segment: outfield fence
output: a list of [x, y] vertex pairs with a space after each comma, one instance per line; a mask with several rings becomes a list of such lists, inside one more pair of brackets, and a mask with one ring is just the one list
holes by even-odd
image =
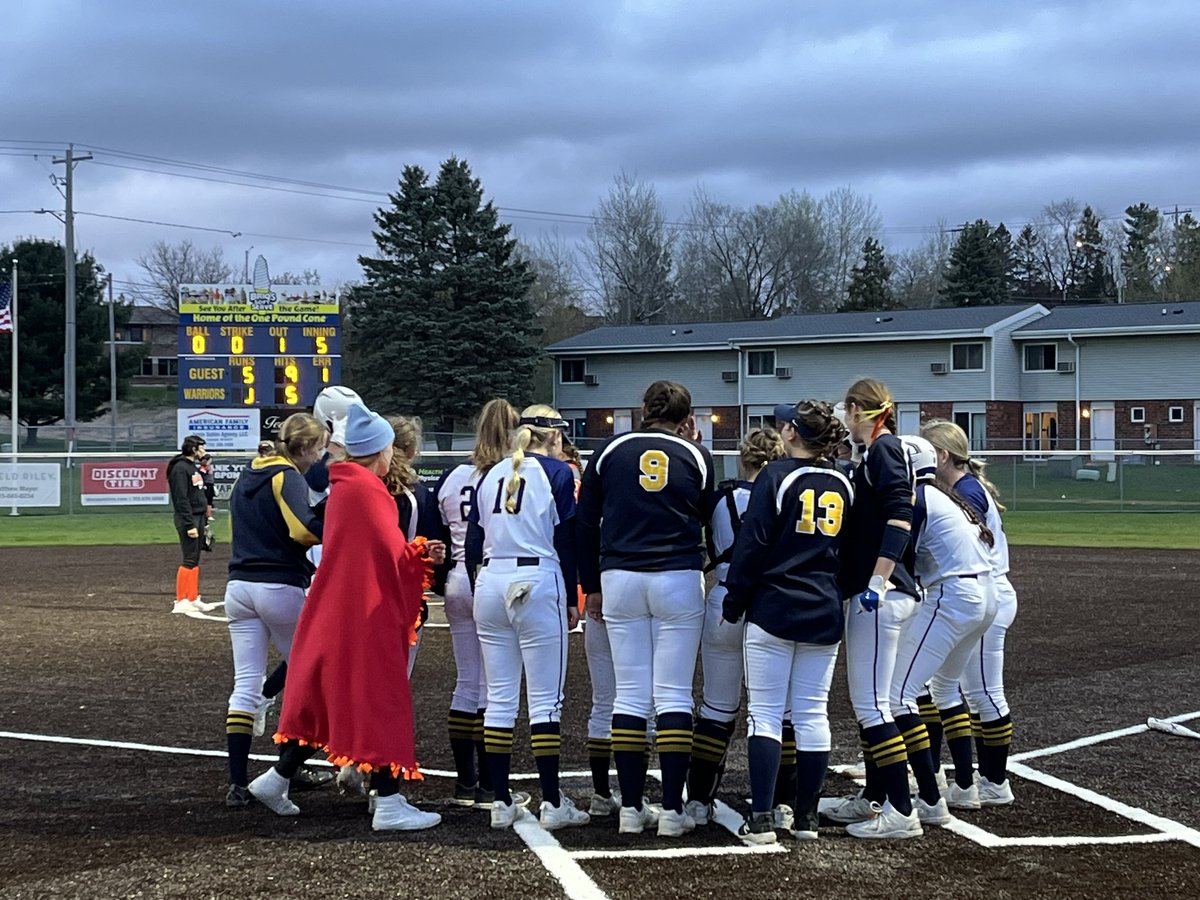
[[[986, 474], [1000, 492], [1002, 501], [1009, 510], [1071, 512], [1200, 512], [1200, 455], [1190, 449], [1171, 450], [1113, 450], [1096, 454], [1069, 450], [1042, 451], [988, 450], [975, 457], [987, 463]], [[166, 465], [174, 451], [128, 451], [110, 452], [26, 452], [0, 455], [0, 515], [103, 515], [114, 512], [171, 513], [165, 478]], [[247, 452], [215, 452], [213, 473], [218, 515], [222, 512], [239, 472], [253, 455]], [[423, 480], [432, 485], [444, 469], [467, 459], [469, 449], [446, 451], [427, 449], [415, 464]], [[718, 480], [737, 478], [737, 453], [720, 449], [714, 452]]]

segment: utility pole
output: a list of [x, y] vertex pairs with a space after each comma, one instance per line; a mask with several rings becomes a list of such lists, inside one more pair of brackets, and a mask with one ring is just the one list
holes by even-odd
[[65, 341], [64, 364], [64, 420], [68, 453], [74, 451], [76, 442], [76, 267], [74, 240], [73, 176], [75, 163], [92, 159], [92, 155], [74, 156], [73, 144], [69, 144], [64, 159], [54, 159], [54, 164], [65, 163], [65, 253]]
[[117, 417], [118, 413], [117, 400], [117, 349], [115, 329], [115, 312], [113, 292], [113, 277], [111, 271], [108, 275], [108, 298], [110, 377], [110, 418], [111, 426], [110, 449], [115, 452], [117, 440]]

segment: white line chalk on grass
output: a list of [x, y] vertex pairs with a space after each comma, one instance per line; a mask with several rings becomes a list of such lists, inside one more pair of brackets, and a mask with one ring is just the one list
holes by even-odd
[[[1078, 739], [1049, 747], [1014, 754], [1009, 758], [1012, 763], [1058, 754], [1124, 737], [1147, 732], [1149, 729], [1146, 723], [1136, 725]], [[1200, 710], [1163, 719], [1167, 722], [1185, 722], [1200, 718]]]
[[527, 810], [521, 809], [512, 828], [535, 855], [546, 869], [561, 885], [567, 897], [573, 900], [609, 900], [608, 896], [559, 843], [552, 834], [541, 827], [536, 817]]
[[682, 847], [647, 849], [578, 850], [569, 852], [573, 859], [580, 860], [626, 858], [653, 858], [662, 859], [719, 856], [775, 854], [790, 852], [785, 844], [775, 844], [758, 846]]
[[1008, 769], [1010, 774], [1050, 787], [1138, 823], [1154, 829], [1183, 842], [1200, 848], [1200, 831], [1173, 820], [1153, 814], [1141, 808], [1134, 807], [1070, 782], [1031, 768], [1023, 764], [1010, 762]]

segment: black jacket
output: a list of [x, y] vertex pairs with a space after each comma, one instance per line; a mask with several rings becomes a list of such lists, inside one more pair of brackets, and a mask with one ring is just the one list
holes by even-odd
[[174, 512], [174, 520], [176, 528], [185, 530], [200, 529], [205, 521], [208, 505], [202, 476], [193, 460], [178, 454], [168, 463], [167, 476], [170, 497]]

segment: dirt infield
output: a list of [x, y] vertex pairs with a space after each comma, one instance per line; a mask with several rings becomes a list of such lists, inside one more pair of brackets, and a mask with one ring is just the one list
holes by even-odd
[[[1038, 756], [1047, 747], [1144, 723], [1146, 717], [1200, 714], [1200, 632], [1192, 589], [1200, 552], [1013, 549], [1020, 612], [1010, 638], [1008, 685], [1017, 732], [1015, 751], [1027, 777], [1014, 777], [1015, 807], [962, 814], [960, 826], [928, 829], [922, 840], [868, 846], [829, 826], [814, 845], [782, 840], [776, 852], [747, 854], [733, 835], [714, 824], [680, 841], [617, 834], [612, 820], [546, 837], [533, 825], [522, 834], [490, 831], [486, 812], [449, 806], [449, 780], [432, 776], [406, 791], [411, 800], [443, 813], [443, 825], [415, 835], [373, 836], [364, 807], [329, 790], [295, 795], [305, 814], [289, 821], [259, 808], [225, 809], [224, 712], [232, 675], [227, 632], [221, 624], [168, 615], [176, 562], [173, 546], [5, 549], [0, 559], [0, 761], [11, 779], [0, 807], [0, 897], [564, 897], [1026, 896], [1200, 896], [1200, 741], [1143, 731]], [[429, 629], [413, 685], [421, 760], [429, 770], [451, 769], [444, 722], [454, 674], [447, 630]], [[587, 676], [580, 638], [573, 636], [563, 731], [564, 770], [586, 769]], [[853, 763], [858, 745], [840, 673], [832, 709], [836, 763]], [[740, 813], [748, 793], [743, 741], [735, 740], [722, 798]], [[225, 556], [220, 547], [205, 563], [201, 586], [209, 600], [222, 594]], [[514, 772], [534, 772], [526, 731], [518, 729]], [[582, 776], [564, 781], [567, 794], [585, 802], [591, 782]], [[177, 753], [95, 746], [101, 740], [159, 745]], [[82, 738], [82, 745], [22, 739], [17, 735]], [[851, 787], [841, 776], [830, 775], [828, 794]], [[258, 739], [254, 752], [270, 753], [268, 739]], [[709, 855], [665, 856], [667, 850]]]

